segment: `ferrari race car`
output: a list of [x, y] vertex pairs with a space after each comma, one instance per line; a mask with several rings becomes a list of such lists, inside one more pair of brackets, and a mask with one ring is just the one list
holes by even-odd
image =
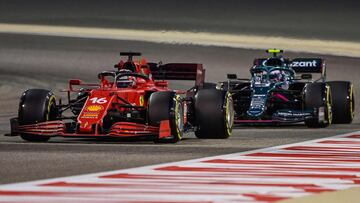
[[[255, 59], [253, 65], [250, 69], [251, 79], [239, 79], [236, 74], [228, 74], [228, 81], [218, 83], [217, 89], [231, 92], [234, 104], [235, 116], [235, 123], [239, 124], [243, 123], [252, 124], [266, 123], [271, 124], [305, 122], [306, 126], [311, 127], [326, 127], [333, 123], [351, 123], [354, 117], [354, 100], [353, 85], [348, 81], [326, 81], [326, 71], [325, 60], [318, 58], [296, 58], [291, 60], [278, 55], [284, 51], [276, 49], [271, 49], [266, 52], [271, 54], [270, 58], [263, 58]], [[312, 79], [315, 74], [321, 75], [318, 79]]]
[[[133, 61], [133, 56], [141, 56], [141, 53], [131, 52], [123, 52], [119, 55], [128, 57], [126, 61], [121, 60], [114, 66], [117, 70], [111, 71], [104, 71], [98, 74], [99, 84], [86, 84], [76, 78], [69, 81], [69, 86], [67, 90], [68, 104], [62, 104], [61, 99], [57, 102], [54, 95], [51, 91], [43, 89], [29, 89], [22, 94], [19, 106], [18, 117], [11, 119], [11, 136], [19, 135], [26, 141], [41, 142], [49, 140], [52, 136], [73, 137], [140, 137], [149, 136], [154, 138], [155, 142], [174, 143], [182, 139], [183, 133], [193, 130], [198, 138], [226, 139], [231, 135], [233, 120], [233, 105], [231, 95], [225, 91], [213, 89], [204, 89], [205, 70], [201, 64], [183, 63], [173, 63], [167, 64], [147, 63], [145, 59]], [[169, 89], [167, 80], [195, 80], [195, 86], [186, 91]]]

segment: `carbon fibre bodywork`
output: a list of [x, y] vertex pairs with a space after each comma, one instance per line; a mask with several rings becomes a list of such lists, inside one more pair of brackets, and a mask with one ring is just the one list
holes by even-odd
[[[276, 52], [271, 58], [265, 58], [255, 59], [253, 65], [250, 69], [250, 79], [241, 79], [237, 78], [236, 74], [228, 74], [228, 81], [218, 83], [217, 88], [230, 91], [234, 101], [235, 119], [235, 123], [260, 124], [294, 123], [314, 119], [321, 121], [325, 120], [324, 107], [314, 108], [307, 108], [304, 104], [306, 90], [309, 84], [318, 83], [322, 85], [323, 89], [321, 93], [322, 97], [326, 97], [326, 91], [328, 87], [326, 80], [326, 71], [324, 59], [314, 58], [301, 58], [290, 60], [276, 55]], [[321, 75], [319, 79], [313, 80], [311, 73], [317, 73]], [[303, 72], [303, 75], [296, 75]]]
[[[24, 92], [20, 100], [19, 113], [19, 117], [10, 119], [12, 136], [23, 135], [51, 137], [55, 136], [70, 137], [140, 137], [149, 136], [157, 138], [164, 138], [171, 137], [170, 121], [165, 119], [156, 124], [149, 120], [149, 113], [148, 109], [152, 94], [156, 92], [169, 92], [169, 94], [174, 95], [169, 104], [170, 116], [179, 120], [179, 124], [182, 132], [193, 130], [195, 126], [194, 107], [194, 98], [198, 90], [202, 89], [204, 82], [204, 78], [205, 70], [201, 64], [189, 63], [181, 63], [161, 64], [149, 63], [144, 59], [137, 61], [132, 60], [132, 56], [139, 56], [141, 53], [120, 53], [129, 57], [127, 61], [121, 61], [115, 65], [116, 70], [112, 71], [104, 71], [98, 74], [99, 84], [88, 84], [76, 79], [69, 80], [69, 88], [62, 91], [67, 93], [68, 99], [68, 103], [63, 105], [61, 101], [56, 103], [54, 95], [49, 91], [49, 95], [55, 100], [50, 104], [49, 102], [45, 105], [46, 119], [36, 119], [30, 122], [26, 121], [21, 114], [21, 109], [28, 108], [23, 102], [29, 91]], [[169, 88], [167, 80], [191, 80], [195, 81], [195, 86], [187, 90], [173, 90]], [[181, 107], [174, 107], [175, 103]], [[49, 111], [54, 114], [49, 116]], [[44, 97], [47, 101], [49, 96]]]

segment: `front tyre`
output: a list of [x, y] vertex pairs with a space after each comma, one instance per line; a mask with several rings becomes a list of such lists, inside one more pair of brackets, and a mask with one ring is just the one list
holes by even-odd
[[171, 133], [171, 137], [162, 138], [158, 138], [153, 141], [159, 143], [175, 143], [181, 140], [183, 135], [184, 127], [184, 112], [182, 102], [180, 96], [174, 92], [166, 91], [156, 92], [152, 93], [149, 99], [148, 114], [149, 124], [155, 126], [159, 126], [161, 121], [169, 120]]
[[196, 137], [202, 139], [226, 139], [231, 135], [234, 118], [233, 101], [230, 93], [223, 91], [215, 89], [204, 89], [198, 91], [195, 98], [195, 114], [197, 126], [197, 130], [195, 132]]
[[[57, 115], [56, 110], [56, 102], [55, 97], [51, 91], [42, 89], [30, 89], [25, 91], [20, 99], [18, 115], [18, 119], [19, 125], [26, 125], [49, 121], [55, 119]], [[32, 142], [44, 142], [49, 140], [50, 138], [49, 136], [26, 134], [19, 134], [24, 140]]]

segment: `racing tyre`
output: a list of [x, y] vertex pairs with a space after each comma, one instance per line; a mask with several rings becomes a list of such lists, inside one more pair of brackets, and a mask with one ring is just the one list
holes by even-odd
[[195, 97], [195, 114], [197, 126], [197, 130], [195, 132], [196, 137], [202, 139], [226, 139], [231, 135], [234, 118], [233, 101], [230, 93], [223, 91], [215, 89], [204, 89], [198, 91]]
[[171, 137], [162, 138], [158, 138], [153, 141], [159, 143], [176, 143], [182, 139], [184, 122], [184, 112], [183, 107], [180, 96], [173, 92], [167, 91], [165, 92], [158, 92], [152, 93], [149, 99], [148, 114], [149, 124], [155, 126], [159, 126], [161, 121], [165, 120], [169, 120], [170, 123]]
[[332, 101], [332, 102], [333, 124], [348, 124], [352, 122], [354, 117], [355, 104], [354, 99], [353, 86], [351, 82], [345, 81], [334, 81], [326, 83], [331, 87]]
[[[56, 102], [55, 97], [52, 92], [48, 90], [40, 89], [30, 89], [25, 91], [22, 96], [20, 100], [18, 115], [18, 119], [19, 125], [23, 125], [34, 124], [51, 120], [55, 119], [57, 115], [56, 110]], [[51, 138], [48, 136], [44, 136], [28, 134], [19, 134], [24, 140], [32, 142], [44, 142], [49, 140]]]
[[322, 83], [311, 83], [306, 85], [304, 93], [304, 109], [309, 110], [315, 110], [317, 115], [316, 117], [306, 119], [305, 122], [306, 126], [313, 128], [321, 128], [329, 126], [332, 122], [332, 102], [331, 91], [329, 85]]

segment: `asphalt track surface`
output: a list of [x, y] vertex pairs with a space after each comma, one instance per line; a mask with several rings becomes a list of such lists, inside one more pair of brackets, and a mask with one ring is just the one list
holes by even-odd
[[[172, 45], [125, 41], [20, 35], [0, 34], [0, 134], [9, 133], [9, 118], [16, 115], [19, 96], [25, 89], [34, 87], [43, 88], [50, 88], [60, 97], [58, 90], [64, 88], [69, 78], [78, 78], [87, 81], [96, 81], [96, 76], [99, 71], [111, 68], [118, 60], [118, 52], [125, 50], [141, 51], [149, 61], [178, 62], [202, 62], [207, 70], [206, 77], [208, 81], [224, 81], [227, 73], [234, 73], [247, 78], [250, 65], [254, 57], [266, 56], [262, 50], [253, 50], [185, 45]], [[122, 141], [116, 140], [99, 142], [89, 139], [73, 139], [55, 138], [46, 143], [37, 144], [24, 142], [18, 137], [0, 137], [0, 184], [8, 183], [128, 168], [147, 165], [244, 151], [313, 139], [359, 130], [360, 126], [358, 99], [356, 102], [356, 119], [352, 125], [334, 125], [325, 129], [308, 129], [301, 125], [278, 127], [242, 127], [235, 130], [232, 137], [227, 140], [198, 140], [191, 134], [179, 144], [154, 144], [150, 141]], [[175, 29], [205, 30], [218, 29], [228, 32], [266, 33], [305, 37], [309, 35], [319, 38], [340, 39], [359, 41], [359, 27], [349, 30], [356, 22], [358, 13], [350, 11], [355, 9], [356, 2], [343, 7], [330, 4], [325, 5], [323, 15], [337, 20], [328, 21], [316, 16], [316, 9], [307, 13], [317, 19], [303, 18], [299, 32], [294, 28], [287, 32], [281, 28], [267, 27], [259, 23], [252, 23], [247, 32], [246, 21], [241, 21], [239, 27], [235, 22], [231, 23], [229, 19], [245, 18], [247, 8], [258, 8], [260, 15], [264, 8], [249, 3], [247, 7], [225, 6], [231, 11], [222, 10], [222, 15], [212, 16], [217, 7], [210, 2], [208, 9], [200, 10], [201, 5], [194, 4], [193, 10], [186, 9], [190, 13], [182, 15], [175, 13], [185, 9], [179, 5], [180, 10], [173, 8], [173, 4], [144, 7], [133, 5], [128, 8], [151, 10], [158, 9], [157, 16], [152, 12], [146, 14], [152, 18], [141, 17], [123, 6], [118, 9], [111, 0], [107, 6], [97, 6], [81, 2], [50, 6], [40, 0], [30, 4], [25, 1], [0, 1], [0, 21], [17, 23], [58, 24], [85, 26], [123, 27], [132, 26], [153, 29]], [[360, 58], [328, 56], [319, 56], [327, 59], [329, 80], [351, 80], [355, 87], [355, 94], [359, 96]], [[284, 15], [275, 14], [271, 16], [283, 19], [285, 23], [296, 19], [284, 19], [289, 9], [284, 9]], [[317, 28], [321, 23], [333, 23], [338, 26], [322, 26], [329, 31], [323, 32]], [[288, 57], [311, 56], [315, 55], [298, 53], [287, 53]], [[264, 25], [268, 19], [263, 16], [254, 17], [254, 22], [265, 20]], [[167, 16], [182, 16], [168, 19], [169, 23], [160, 23]], [[243, 15], [233, 13], [236, 8], [244, 10]], [[311, 33], [303, 31], [306, 26], [315, 30]], [[205, 22], [200, 20], [215, 18], [220, 22], [209, 20]], [[41, 13], [34, 9], [41, 4]], [[95, 9], [104, 13], [93, 13]], [[335, 16], [348, 13], [341, 18]], [[339, 14], [330, 13], [335, 9]], [[155, 26], [161, 24], [160, 28]]]

